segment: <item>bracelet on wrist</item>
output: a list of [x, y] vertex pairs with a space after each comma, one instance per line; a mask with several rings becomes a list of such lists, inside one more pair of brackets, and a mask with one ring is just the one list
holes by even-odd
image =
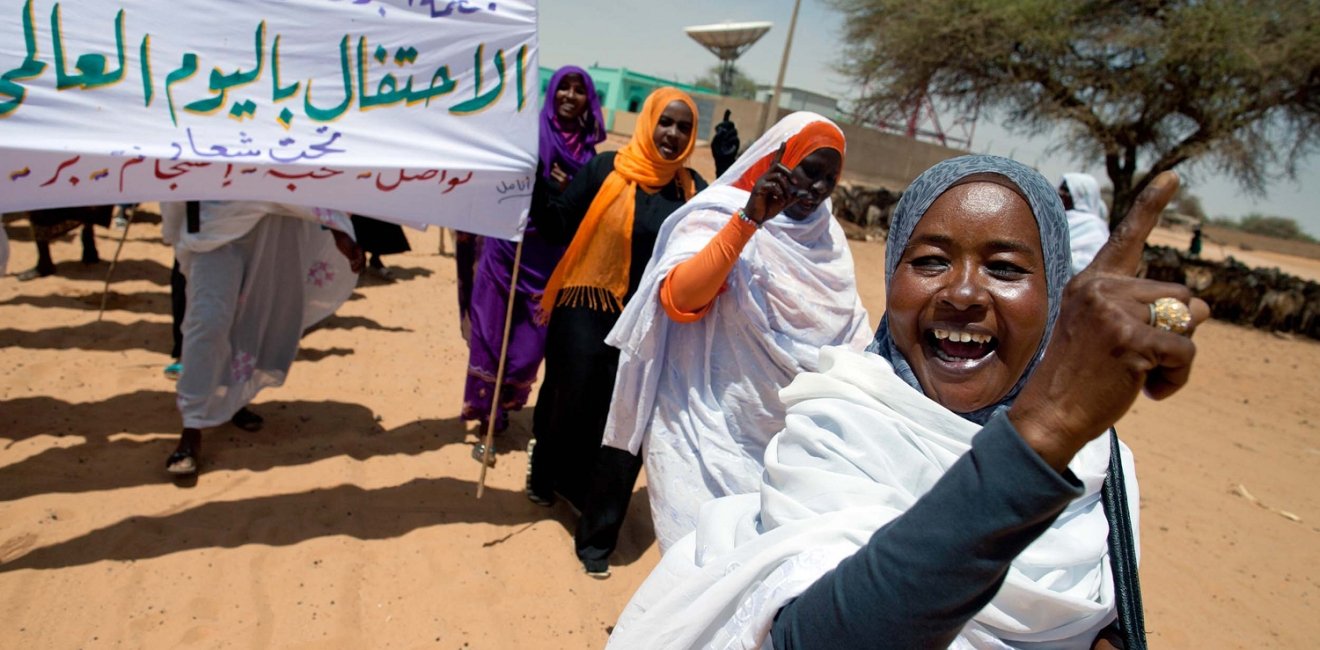
[[760, 224], [749, 217], [747, 215], [743, 208], [739, 208], [733, 213], [736, 217], [745, 223], [750, 224], [754, 228], [759, 228]]

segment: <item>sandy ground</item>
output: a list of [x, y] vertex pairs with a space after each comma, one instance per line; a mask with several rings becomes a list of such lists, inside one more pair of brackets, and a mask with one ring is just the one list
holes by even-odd
[[[253, 406], [267, 418], [265, 431], [250, 434], [227, 426], [206, 433], [203, 473], [194, 485], [175, 485], [162, 471], [179, 426], [171, 384], [161, 373], [170, 346], [168, 273], [172, 255], [152, 223], [131, 228], [103, 322], [95, 322], [106, 265], [83, 267], [74, 239], [54, 246], [60, 276], [20, 284], [11, 274], [32, 266], [36, 255], [22, 223], [14, 223], [11, 271], [0, 283], [0, 475], [0, 648], [415, 648], [600, 648], [616, 615], [657, 560], [643, 486], [639, 486], [611, 580], [585, 577], [572, 553], [569, 511], [534, 507], [522, 495], [531, 409], [515, 414], [481, 501], [474, 498], [479, 466], [468, 456], [476, 436], [458, 419], [466, 352], [457, 328], [454, 262], [437, 254], [437, 231], [409, 232], [414, 252], [386, 259], [402, 278], [393, 285], [365, 280], [349, 303], [308, 337], [287, 385], [262, 392]], [[1301, 648], [1320, 638], [1320, 435], [1320, 391], [1315, 382], [1320, 345], [1212, 322], [1199, 331], [1200, 354], [1191, 387], [1164, 404], [1140, 400], [1118, 429], [1136, 450], [1142, 492], [1143, 578], [1151, 643], [1156, 648]], [[877, 317], [883, 301], [883, 247], [877, 243], [853, 243], [864, 300]], [[102, 256], [110, 258], [118, 232], [97, 230]], [[1240, 484], [1265, 507], [1233, 492]]]

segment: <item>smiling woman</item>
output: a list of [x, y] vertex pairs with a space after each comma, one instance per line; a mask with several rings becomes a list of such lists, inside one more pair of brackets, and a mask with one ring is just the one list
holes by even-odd
[[597, 153], [595, 147], [606, 138], [602, 112], [590, 74], [578, 66], [563, 66], [552, 75], [540, 117], [538, 165], [528, 226], [524, 233], [502, 384], [496, 388], [514, 262], [517, 257], [517, 244], [492, 237], [483, 241], [471, 287], [468, 316], [469, 326], [469, 356], [461, 418], [480, 421], [483, 434], [490, 424], [492, 400], [496, 404], [494, 428], [497, 432], [508, 428], [509, 413], [525, 406], [545, 354], [547, 327], [537, 319], [547, 281], [564, 253], [565, 245], [542, 234], [552, 198], [558, 197], [587, 162]]
[[994, 180], [969, 177], [940, 196], [916, 225], [889, 280], [887, 317], [894, 346], [908, 363], [926, 395], [958, 413], [971, 413], [1000, 401], [1041, 349], [1048, 315], [1047, 283], [1040, 236], [1030, 205], [1015, 187]]
[[[988, 156], [968, 156], [941, 162], [914, 181], [897, 209], [886, 246], [887, 311], [867, 354], [836, 347], [820, 351], [819, 371], [803, 373], [778, 394], [786, 406], [785, 427], [767, 446], [760, 492], [717, 499], [702, 507], [695, 531], [673, 546], [624, 611], [611, 637], [611, 647], [689, 648], [693, 647], [1106, 648], [1115, 629], [1118, 592], [1110, 562], [1109, 521], [1099, 493], [1112, 476], [1128, 476], [1127, 506], [1135, 529], [1138, 498], [1130, 451], [1106, 434], [1143, 388], [1159, 400], [1185, 385], [1195, 349], [1189, 338], [1160, 327], [1150, 303], [1191, 300], [1187, 287], [1134, 278], [1144, 241], [1178, 184], [1172, 173], [1157, 177], [1088, 269], [1071, 279], [1066, 218], [1053, 186], [1036, 172], [1010, 160]], [[1192, 300], [1187, 333], [1209, 315], [1204, 303]]]

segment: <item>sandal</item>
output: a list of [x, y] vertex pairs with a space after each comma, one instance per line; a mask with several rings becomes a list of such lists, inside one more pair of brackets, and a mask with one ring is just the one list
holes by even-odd
[[[473, 459], [480, 463], [482, 462], [485, 455], [485, 447], [484, 443], [477, 443], [473, 446], [471, 454]], [[486, 461], [488, 467], [495, 467], [497, 461], [495, 451], [492, 447], [489, 457]]]
[[55, 267], [46, 268], [38, 266], [16, 274], [17, 279], [22, 282], [26, 282], [43, 277], [53, 276], [56, 272]]
[[543, 507], [551, 507], [556, 501], [556, 497], [553, 493], [548, 496], [541, 495], [533, 488], [532, 473], [532, 465], [531, 463], [537, 440], [533, 438], [528, 441], [527, 447], [528, 463], [525, 478], [525, 493], [529, 501], [536, 505]]
[[167, 458], [166, 471], [174, 475], [190, 475], [198, 473], [201, 431], [194, 429], [184, 429], [179, 443], [174, 452]]
[[548, 498], [538, 494], [529, 487], [526, 490], [526, 495], [529, 501], [538, 506], [543, 507], [549, 507], [555, 504], [555, 499], [553, 496]]
[[611, 571], [609, 567], [608, 560], [584, 560], [583, 563], [586, 574], [591, 577], [600, 580], [608, 579], [611, 575]]
[[231, 422], [237, 427], [245, 431], [251, 432], [255, 432], [260, 430], [264, 424], [264, 419], [253, 411], [243, 407], [238, 410], [231, 419]]

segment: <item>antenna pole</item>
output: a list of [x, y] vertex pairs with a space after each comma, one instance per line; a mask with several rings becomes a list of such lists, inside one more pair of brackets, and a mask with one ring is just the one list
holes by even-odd
[[791, 18], [780, 67], [776, 81], [761, 129], [762, 134], [777, 120], [780, 98], [787, 66], [790, 55], [792, 42], [800, 7], [801, 0], [795, 0], [794, 7]]

